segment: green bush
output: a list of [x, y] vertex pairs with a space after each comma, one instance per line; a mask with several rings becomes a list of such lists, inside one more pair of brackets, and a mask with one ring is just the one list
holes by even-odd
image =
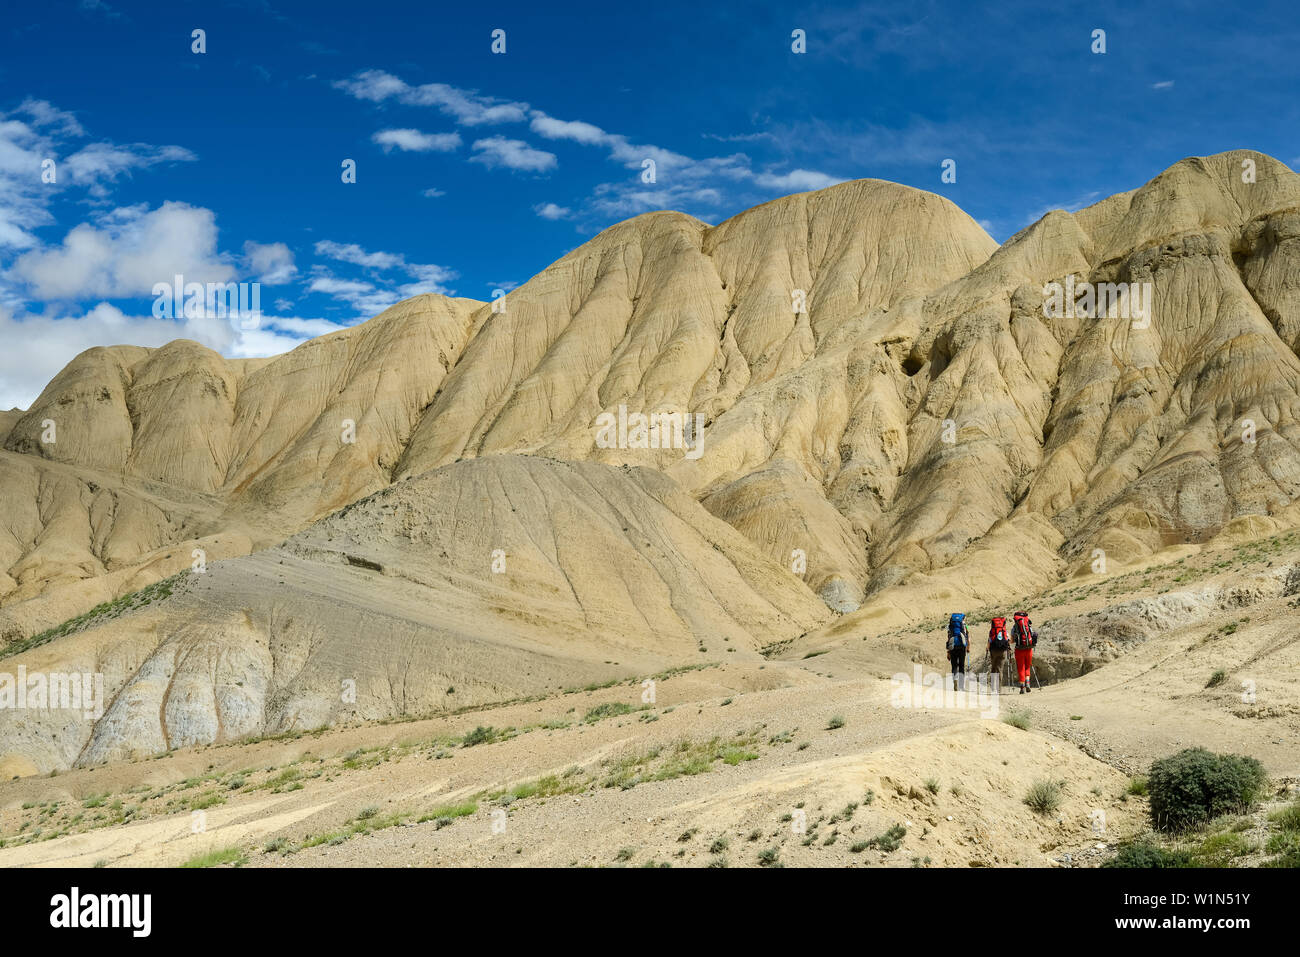
[[1059, 810], [1061, 803], [1061, 786], [1058, 782], [1044, 779], [1034, 782], [1025, 796], [1023, 800], [1037, 815], [1049, 815]]
[[1172, 851], [1163, 849], [1147, 841], [1138, 841], [1121, 847], [1116, 857], [1101, 866], [1109, 868], [1182, 868], [1192, 866], [1191, 855], [1186, 851]]
[[635, 710], [629, 705], [622, 702], [608, 702], [596, 706], [588, 711], [584, 717], [584, 722], [594, 722], [608, 717], [625, 715]]
[[887, 853], [891, 853], [899, 848], [907, 832], [905, 827], [896, 823], [886, 831], [872, 838], [866, 842], [866, 846], [878, 849]]
[[465, 735], [462, 741], [462, 747], [466, 748], [478, 745], [492, 743], [496, 740], [497, 734], [496, 730], [491, 727], [477, 726], [474, 730]]
[[1030, 713], [1026, 711], [1018, 710], [1002, 716], [1002, 721], [1021, 730], [1028, 730], [1031, 723]]
[[1254, 758], [1235, 755], [1216, 755], [1202, 748], [1190, 748], [1153, 763], [1148, 779], [1151, 821], [1157, 830], [1178, 832], [1197, 827], [1223, 814], [1246, 811], [1257, 799], [1266, 779], [1262, 765]]

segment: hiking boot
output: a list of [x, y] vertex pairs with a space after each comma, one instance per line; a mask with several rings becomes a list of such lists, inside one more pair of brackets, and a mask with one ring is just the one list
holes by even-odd
[[1031, 693], [1032, 689], [1030, 685], [1027, 683], [1025, 687], [1025, 693]]
[[1024, 684], [1020, 685], [1019, 693], [1023, 695], [1027, 692], [1026, 691]]

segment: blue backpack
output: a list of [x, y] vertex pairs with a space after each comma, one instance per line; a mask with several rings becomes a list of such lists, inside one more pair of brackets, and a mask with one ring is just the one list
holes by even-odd
[[948, 629], [947, 646], [948, 650], [952, 650], [966, 647], [968, 642], [967, 638], [964, 632], [964, 613], [952, 613], [949, 620]]

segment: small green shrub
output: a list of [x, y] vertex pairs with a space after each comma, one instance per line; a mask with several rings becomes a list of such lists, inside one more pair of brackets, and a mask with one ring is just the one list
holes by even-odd
[[465, 735], [461, 742], [462, 746], [466, 748], [482, 744], [491, 743], [496, 740], [496, 731], [493, 727], [478, 726], [472, 731]]
[[1002, 716], [1002, 721], [1021, 730], [1028, 730], [1030, 726], [1030, 714], [1026, 711], [1018, 710]]
[[1157, 830], [1179, 832], [1199, 826], [1221, 815], [1248, 810], [1255, 802], [1267, 779], [1262, 766], [1255, 758], [1233, 755], [1216, 755], [1203, 748], [1190, 748], [1153, 763], [1148, 779], [1151, 820]]
[[906, 828], [896, 823], [883, 833], [872, 838], [866, 842], [866, 846], [875, 848], [888, 853], [897, 850], [901, 845], [903, 839], [907, 833]]
[[1033, 783], [1023, 799], [1025, 804], [1029, 806], [1037, 815], [1049, 815], [1059, 810], [1061, 802], [1061, 785], [1055, 781], [1044, 779]]
[[240, 847], [232, 846], [222, 849], [218, 849], [199, 854], [183, 862], [179, 867], [186, 868], [205, 868], [228, 864], [238, 867], [246, 862], [246, 855]]
[[609, 702], [598, 705], [587, 712], [583, 720], [587, 722], [594, 722], [609, 717], [627, 714], [635, 710], [629, 705], [622, 702]]
[[1121, 846], [1118, 855], [1101, 866], [1108, 868], [1138, 868], [1142, 869], [1161, 868], [1183, 868], [1192, 866], [1191, 856], [1188, 851], [1168, 851], [1147, 841], [1139, 841]]

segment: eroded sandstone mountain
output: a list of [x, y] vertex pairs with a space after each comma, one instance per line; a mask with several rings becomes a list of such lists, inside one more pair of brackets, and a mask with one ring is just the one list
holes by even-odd
[[[213, 561], [230, 556], [155, 608], [26, 651], [52, 663], [81, 647], [97, 667], [113, 656], [116, 687], [148, 712], [161, 656], [200, 639], [196, 595], [222, 585], [205, 607], [241, 617], [239, 662], [306, 641], [269, 608], [286, 601], [332, 656], [393, 656], [363, 647], [478, 647], [501, 622], [482, 608], [551, 608], [542, 593], [579, 565], [591, 576], [587, 593], [573, 585], [568, 612], [536, 613], [527, 642], [566, 634], [566, 650], [643, 612], [621, 657], [660, 661], [724, 633], [739, 652], [802, 634], [830, 610], [846, 613], [826, 634], [848, 635], [949, 604], [1020, 595], [1101, 563], [1129, 563], [1171, 545], [1294, 525], [1300, 476], [1300, 176], [1260, 153], [1238, 151], [1180, 162], [1145, 185], [1075, 213], [1052, 212], [999, 247], [969, 217], [942, 197], [879, 181], [859, 181], [771, 202], [712, 227], [676, 212], [649, 213], [608, 229], [493, 305], [424, 295], [275, 359], [228, 361], [192, 343], [90, 350], [69, 364], [25, 414], [1, 419], [0, 633], [16, 641], [189, 565], [195, 547]], [[348, 504], [375, 493], [421, 497], [427, 546], [455, 555], [472, 538], [474, 556], [417, 562], [418, 605], [448, 609], [413, 626], [364, 628], [394, 584], [387, 572], [356, 588], [357, 618], [332, 607], [295, 568], [320, 562], [343, 517], [335, 514], [276, 551], [264, 551]], [[585, 513], [591, 498], [636, 513], [651, 480], [658, 500], [711, 543], [730, 525], [756, 573], [741, 586], [694, 539], [677, 541], [649, 568], [613, 558], [627, 548], [650, 560], [634, 533]], [[324, 689], [347, 668], [341, 664], [299, 696], [285, 667], [260, 668], [265, 693], [247, 706], [254, 719], [204, 724], [169, 695], [179, 736], [193, 740], [340, 716]], [[487, 555], [499, 548], [473, 517], [499, 514], [522, 494], [544, 513], [519, 519], [534, 541], [566, 541], [552, 568], [496, 606]], [[617, 412], [700, 414], [699, 450], [600, 446], [594, 422]], [[136, 745], [119, 718], [32, 763], [39, 768]], [[1117, 314], [1047, 308], [1050, 286], [1134, 289]], [[478, 695], [520, 693], [532, 685], [496, 682], [485, 663], [455, 679]], [[363, 510], [372, 531], [348, 526], [359, 547], [389, 525], [371, 497]], [[608, 603], [589, 589], [602, 582], [614, 591], [644, 576], [654, 587]], [[654, 470], [563, 473], [543, 458]], [[698, 601], [733, 591], [746, 609], [700, 615]], [[445, 707], [434, 687], [450, 674], [428, 665], [419, 705]], [[284, 586], [251, 587], [285, 561]], [[166, 717], [139, 740], [172, 741]], [[460, 524], [427, 524], [440, 511], [463, 516]], [[411, 706], [396, 699], [373, 705], [373, 714]], [[41, 441], [45, 421], [57, 423], [57, 442]]]

